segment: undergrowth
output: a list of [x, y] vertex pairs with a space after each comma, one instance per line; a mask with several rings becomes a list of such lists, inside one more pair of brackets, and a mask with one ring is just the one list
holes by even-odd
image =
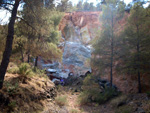
[[18, 74], [24, 77], [28, 77], [26, 76], [31, 75], [32, 69], [31, 71], [31, 66], [27, 63], [22, 63], [19, 67]]
[[79, 98], [79, 103], [82, 104], [86, 104], [91, 102], [95, 102], [101, 104], [105, 103], [105, 102], [114, 97], [115, 94], [116, 96], [117, 91], [116, 93], [115, 89], [109, 88], [109, 87], [105, 89], [101, 89], [99, 85], [95, 80], [96, 80], [95, 76], [89, 75], [84, 79], [82, 88], [83, 90], [80, 95]]
[[121, 104], [126, 104], [127, 98], [127, 96], [125, 95], [120, 95], [120, 96], [115, 98], [110, 101], [110, 104], [114, 107], [118, 107], [120, 103]]
[[[0, 105], [2, 109], [1, 108], [0, 113], [14, 112], [20, 113], [25, 112], [41, 112], [47, 102], [48, 101], [45, 101], [47, 98], [53, 98], [53, 95], [55, 95], [55, 93], [51, 96], [51, 94], [50, 89], [54, 87], [54, 85], [48, 78], [44, 71], [45, 70], [38, 70], [40, 69], [33, 70], [32, 66], [31, 66], [27, 63], [23, 63], [18, 66], [12, 63], [11, 62], [11, 66], [8, 68], [7, 72], [11, 74], [7, 74], [6, 78], [5, 79], [3, 87], [0, 91], [0, 96], [1, 94], [0, 101]], [[49, 95], [50, 95], [49, 97], [46, 96]], [[8, 104], [5, 104], [6, 103]]]
[[115, 112], [116, 113], [133, 113], [134, 112], [132, 107], [131, 107], [127, 105], [123, 106], [122, 106], [118, 108]]
[[68, 104], [67, 97], [66, 95], [62, 96], [57, 96], [55, 100], [57, 104], [57, 105], [62, 106], [67, 105]]
[[14, 74], [18, 74], [22, 77], [27, 78], [28, 76], [28, 78], [36, 76], [43, 77], [47, 79], [48, 79], [48, 76], [46, 76], [45, 71], [46, 70], [39, 70], [41, 69], [31, 67], [28, 63], [22, 63], [18, 66], [12, 63], [11, 64], [11, 68], [9, 67], [7, 71], [9, 73]]
[[78, 113], [80, 112], [76, 109], [72, 109], [71, 108], [70, 113]]
[[14, 84], [10, 82], [5, 81], [4, 84], [4, 85], [6, 88], [6, 93], [7, 91], [9, 95], [12, 95], [17, 94], [19, 85], [18, 86], [18, 82], [17, 80], [15, 84]]

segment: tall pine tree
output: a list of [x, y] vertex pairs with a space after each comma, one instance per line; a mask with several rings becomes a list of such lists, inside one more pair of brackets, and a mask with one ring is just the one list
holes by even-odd
[[[149, 27], [148, 26], [150, 25], [149, 20], [150, 19], [148, 15], [146, 14], [150, 11], [147, 12], [147, 9], [143, 8], [142, 4], [139, 2], [137, 3], [135, 3], [130, 12], [130, 17], [129, 15], [127, 26], [124, 32], [124, 34], [123, 39], [124, 43], [126, 50], [125, 48], [124, 54], [122, 58], [122, 63], [124, 67], [124, 70], [129, 73], [127, 74], [137, 75], [138, 81], [138, 91], [140, 94], [142, 90], [141, 87], [141, 75], [147, 73], [149, 73], [150, 63], [150, 59], [149, 61], [150, 55], [150, 53], [148, 49], [150, 47], [148, 42], [150, 41], [149, 31]], [[122, 46], [121, 48], [123, 48]]]
[[115, 25], [120, 14], [120, 9], [117, 9], [121, 7], [119, 7], [120, 1], [118, 0], [107, 0], [104, 2], [106, 2], [103, 6], [102, 11], [103, 11], [101, 16], [101, 20], [102, 24], [100, 36], [94, 45], [94, 49], [95, 49], [93, 53], [94, 55], [93, 62], [96, 67], [97, 68], [98, 68], [100, 74], [104, 74], [106, 71], [107, 75], [109, 70], [110, 78], [110, 83], [112, 87], [113, 79], [113, 74], [114, 64], [115, 46], [114, 48], [116, 36], [115, 32], [117, 32], [115, 28]]

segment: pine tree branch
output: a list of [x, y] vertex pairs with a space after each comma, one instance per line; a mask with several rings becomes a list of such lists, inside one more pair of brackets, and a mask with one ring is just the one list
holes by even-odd
[[37, 32], [37, 30], [25, 20], [22, 18], [17, 16], [16, 18], [20, 19], [29, 26], [34, 30]]

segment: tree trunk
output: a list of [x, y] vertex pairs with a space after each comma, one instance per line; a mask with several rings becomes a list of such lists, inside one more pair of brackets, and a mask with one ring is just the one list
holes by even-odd
[[3, 85], [3, 83], [5, 75], [9, 62], [12, 50], [13, 39], [14, 37], [13, 38], [14, 32], [14, 26], [17, 13], [17, 11], [19, 4], [20, 0], [15, 0], [15, 4], [14, 4], [11, 16], [10, 21], [8, 25], [8, 33], [6, 42], [5, 51], [4, 51], [2, 60], [0, 68], [0, 89], [2, 89]]
[[112, 27], [112, 32], [111, 36], [112, 34], [111, 39], [111, 56], [110, 61], [111, 59], [110, 68], [110, 84], [112, 88], [113, 78], [113, 64], [114, 50], [114, 32], [113, 34], [114, 30], [113, 32], [114, 25], [112, 24], [114, 24], [113, 19], [113, 11], [112, 13], [112, 17], [111, 21]]
[[33, 67], [37, 67], [38, 63], [38, 55], [35, 60], [35, 66]]
[[110, 84], [112, 88], [113, 76], [113, 52], [114, 54], [113, 45], [113, 39], [112, 37], [111, 50], [111, 62], [110, 69], [111, 67], [110, 72]]
[[29, 64], [30, 60], [30, 54], [28, 52], [28, 59], [27, 61]]
[[21, 55], [22, 59], [21, 57], [22, 62], [24, 62], [24, 57], [22, 47], [21, 49]]
[[139, 86], [138, 84], [139, 89], [139, 93], [143, 92], [141, 91], [141, 87], [140, 74], [140, 70], [138, 68], [138, 82]]
[[140, 63], [139, 65], [140, 61], [140, 46], [139, 33], [139, 27], [137, 25], [137, 69], [138, 73], [137, 71], [138, 77], [138, 87], [139, 91], [137, 92], [141, 93], [141, 85], [140, 72]]

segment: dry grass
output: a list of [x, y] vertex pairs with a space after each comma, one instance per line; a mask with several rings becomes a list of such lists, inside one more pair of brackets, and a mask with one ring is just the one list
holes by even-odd
[[72, 109], [68, 112], [71, 113], [78, 113], [80, 112], [76, 109]]
[[116, 113], [133, 113], [134, 112], [132, 107], [130, 106], [124, 105], [126, 106], [122, 106], [118, 108], [115, 112]]
[[57, 96], [55, 100], [57, 104], [57, 105], [62, 106], [67, 105], [68, 104], [67, 97], [66, 95], [60, 95], [62, 96]]
[[148, 100], [148, 101], [144, 103], [143, 107], [146, 112], [146, 113], [150, 113], [150, 100]]
[[116, 107], [121, 103], [122, 103], [126, 102], [127, 98], [127, 96], [125, 95], [120, 95], [120, 96], [115, 98], [111, 100], [110, 104], [114, 107]]
[[7, 72], [9, 73], [16, 74], [18, 73], [19, 69], [19, 67], [14, 63], [10, 62], [8, 66]]
[[54, 87], [54, 85], [50, 80], [46, 80], [45, 77], [41, 77], [37, 76], [31, 77], [26, 79], [26, 83], [22, 83], [22, 81], [20, 81], [20, 75], [16, 74], [8, 74], [7, 72], [5, 79], [4, 86], [2, 90], [0, 90], [0, 94], [4, 95], [5, 98], [6, 96], [9, 100], [9, 101], [8, 105], [0, 105], [0, 107], [4, 110], [0, 112], [0, 113], [11, 112], [41, 112], [44, 108], [47, 103], [48, 103], [47, 98], [47, 94], [45, 94], [46, 90]]

